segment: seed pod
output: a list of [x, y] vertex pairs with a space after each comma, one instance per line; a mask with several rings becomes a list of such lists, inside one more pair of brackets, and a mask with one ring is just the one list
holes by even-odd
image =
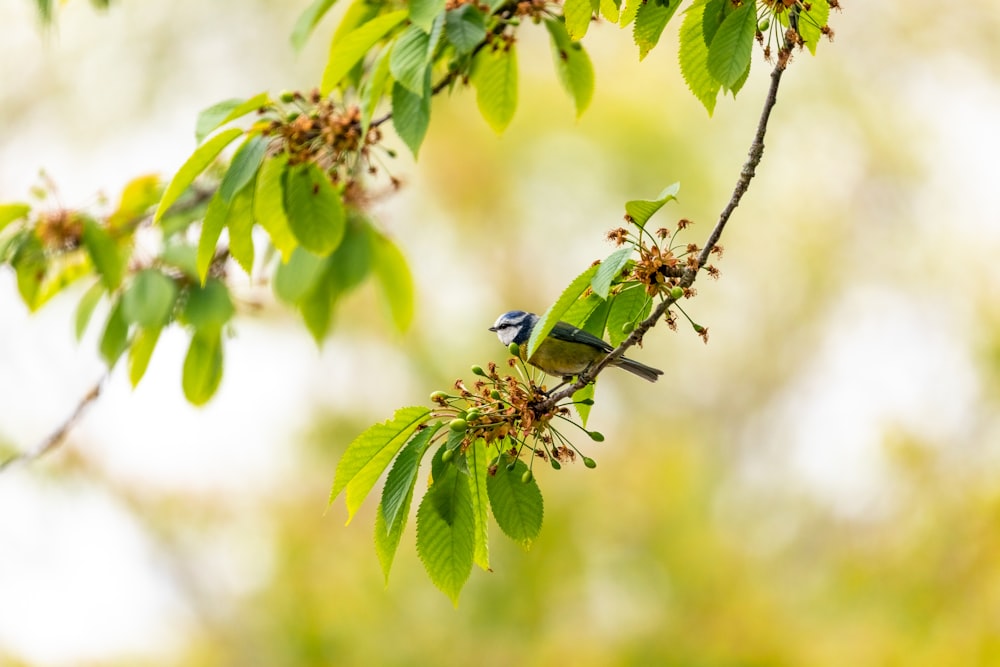
[[598, 442], [602, 442], [606, 439], [602, 433], [595, 431], [588, 431], [588, 434], [593, 441]]
[[497, 390], [495, 389], [490, 391], [490, 397], [495, 400], [499, 400], [501, 397], [501, 393]]
[[583, 462], [586, 467], [591, 469], [596, 468], [596, 461], [589, 457], [583, 457]]
[[430, 396], [430, 401], [437, 402], [445, 399], [449, 396], [446, 392], [442, 391], [434, 391]]
[[621, 327], [622, 334], [627, 334], [631, 333], [634, 329], [634, 323], [630, 321], [626, 321]]
[[292, 102], [295, 98], [295, 93], [287, 90], [280, 93], [280, 98], [281, 102], [287, 104]]
[[550, 458], [550, 463], [553, 469], [557, 470], [561, 470], [561, 465], [556, 459], [552, 458], [551, 460]]
[[442, 455], [442, 461], [446, 463], [450, 462], [454, 457], [455, 453], [455, 449], [446, 449]]
[[684, 295], [684, 290], [680, 286], [676, 286], [671, 289], [670, 296], [672, 299], [677, 300], [681, 299]]
[[521, 479], [522, 483], [527, 484], [531, 482], [533, 478], [532, 470], [528, 469], [522, 474]]
[[478, 365], [473, 365], [471, 368], [471, 372], [475, 375], [486, 377], [486, 373], [482, 367]]

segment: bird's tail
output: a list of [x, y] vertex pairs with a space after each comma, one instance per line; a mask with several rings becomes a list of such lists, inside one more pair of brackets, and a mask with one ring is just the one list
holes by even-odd
[[663, 374], [663, 371], [643, 364], [639, 362], [623, 357], [621, 357], [615, 365], [636, 375], [650, 382], [655, 382], [659, 376]]

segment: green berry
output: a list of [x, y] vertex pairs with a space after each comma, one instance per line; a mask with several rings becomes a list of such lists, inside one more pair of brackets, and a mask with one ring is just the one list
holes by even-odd
[[296, 120], [301, 114], [297, 111], [293, 111], [288, 113], [286, 117], [286, 122], [290, 123]]
[[501, 393], [497, 390], [495, 389], [490, 391], [490, 397], [495, 400], [499, 400], [501, 397]]
[[767, 17], [759, 22], [757, 28], [759, 32], [763, 32], [767, 31], [770, 25], [770, 21]]
[[478, 365], [473, 365], [471, 368], [471, 372], [475, 375], [486, 377], [486, 373], [482, 367]]
[[595, 403], [593, 399], [589, 398], [585, 398], [578, 401], [578, 404], [586, 406], [591, 406]]
[[295, 93], [291, 91], [284, 91], [280, 93], [280, 98], [281, 102], [287, 104], [292, 102], [295, 98]]
[[466, 421], [468, 422], [477, 420], [481, 415], [478, 409], [473, 408], [468, 411], [465, 417]]
[[676, 286], [671, 289], [670, 296], [674, 301], [681, 299], [684, 295], [684, 290], [680, 286]]
[[627, 334], [631, 333], [634, 329], [634, 322], [628, 321], [621, 326], [621, 330], [623, 334]]
[[463, 432], [467, 430], [467, 423], [465, 419], [457, 418], [450, 421], [449, 427], [452, 431], [459, 432]]
[[583, 462], [586, 467], [591, 469], [596, 468], [596, 461], [589, 457], [583, 457]]
[[505, 467], [508, 472], [512, 472], [515, 468], [516, 462], [512, 462], [506, 466]]
[[521, 477], [522, 483], [527, 484], [531, 482], [533, 478], [532, 471], [529, 469], [524, 472]]
[[520, 357], [520, 346], [516, 343], [512, 342], [508, 347], [509, 352], [513, 356]]
[[606, 439], [602, 433], [595, 431], [588, 431], [588, 434], [593, 441], [598, 442], [602, 442]]
[[553, 469], [557, 470], [561, 470], [561, 465], [556, 459], [552, 458], [551, 460], [550, 458], [550, 463]]
[[449, 396], [446, 392], [442, 391], [434, 391], [430, 396], [430, 401], [437, 402], [445, 399]]
[[455, 449], [446, 449], [442, 455], [442, 461], [446, 463], [450, 462], [454, 457], [455, 453]]

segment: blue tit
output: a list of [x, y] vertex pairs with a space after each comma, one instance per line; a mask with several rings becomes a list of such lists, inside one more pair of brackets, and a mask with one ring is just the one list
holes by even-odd
[[[530, 337], [539, 317], [532, 313], [516, 310], [502, 314], [489, 330], [495, 332], [502, 343], [509, 346], [511, 342], [519, 344], [522, 359], [550, 375], [568, 378], [582, 373], [603, 359], [613, 348], [605, 341], [585, 331], [564, 322], [557, 322], [548, 335], [539, 345], [530, 359], [524, 359]], [[620, 357], [611, 364], [624, 369], [651, 382], [656, 381], [664, 372], [624, 357]]]

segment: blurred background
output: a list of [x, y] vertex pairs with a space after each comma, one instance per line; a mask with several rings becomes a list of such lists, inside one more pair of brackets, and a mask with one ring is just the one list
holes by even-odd
[[[542, 535], [527, 554], [492, 529], [492, 572], [474, 571], [457, 609], [428, 581], [414, 552], [411, 522], [386, 589], [372, 544], [373, 501], [345, 528], [342, 502], [324, 513], [336, 460], [357, 432], [506, 353], [486, 329], [505, 309], [545, 310], [577, 272], [611, 251], [604, 232], [620, 224], [624, 200], [654, 197], [666, 183], [681, 180], [680, 202], [666, 207], [660, 221], [695, 220], [687, 238], [701, 244], [731, 192], [759, 114], [770, 70], [758, 55], [739, 100], [721, 99], [711, 120], [684, 86], [676, 65], [676, 24], [641, 64], [629, 33], [595, 24], [585, 39], [598, 75], [594, 103], [579, 122], [555, 79], [544, 29], [521, 31], [521, 102], [512, 126], [498, 138], [479, 117], [471, 90], [440, 96], [418, 166], [403, 156], [390, 168], [406, 187], [377, 205], [377, 218], [407, 254], [418, 291], [417, 320], [408, 335], [395, 334], [370, 284], [341, 305], [333, 334], [319, 350], [294, 315], [276, 305], [250, 310], [235, 322], [220, 393], [202, 410], [185, 404], [179, 383], [186, 337], [166, 332], [143, 383], [133, 392], [121, 367], [62, 448], [37, 462], [0, 473], [0, 664], [9, 665], [686, 665], [1000, 665], [1000, 204], [996, 158], [1000, 151], [1000, 15], [990, 0], [945, 7], [928, 0], [845, 3], [817, 57], [798, 53], [783, 83], [757, 177], [726, 231], [720, 280], [701, 279], [687, 311], [711, 332], [707, 346], [690, 329], [654, 331], [634, 356], [667, 372], [656, 386], [613, 372], [602, 376], [590, 424], [607, 435], [604, 443], [580, 443], [599, 465], [538, 473], [546, 505]], [[313, 85], [320, 75], [336, 13], [326, 18], [303, 53], [294, 55], [286, 38], [306, 1], [118, 2], [103, 14], [80, 0], [64, 5], [53, 28], [41, 28], [30, 1], [0, 5], [0, 201], [23, 200], [44, 168], [67, 207], [90, 206], [142, 173], [171, 174], [192, 150], [195, 114], [221, 99]], [[0, 270], [0, 450], [32, 448], [61, 423], [103, 371], [96, 352], [97, 326], [77, 345], [72, 334], [73, 293], [29, 316], [8, 270]]]

